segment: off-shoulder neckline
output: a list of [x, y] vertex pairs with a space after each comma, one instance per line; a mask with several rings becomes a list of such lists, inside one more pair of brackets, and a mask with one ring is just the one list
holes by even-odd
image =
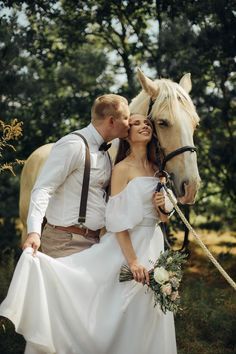
[[113, 199], [117, 197], [126, 190], [131, 183], [132, 182], [137, 179], [145, 178], [149, 178], [157, 180], [158, 178], [155, 176], [137, 176], [133, 178], [127, 183], [127, 184], [124, 188], [123, 190], [122, 190], [118, 193], [113, 196], [109, 196], [109, 199]]

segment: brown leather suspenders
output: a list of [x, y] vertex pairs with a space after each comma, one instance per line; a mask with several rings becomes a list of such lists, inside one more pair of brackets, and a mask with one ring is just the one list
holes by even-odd
[[[88, 143], [84, 136], [82, 134], [75, 132], [70, 133], [78, 136], [81, 137], [85, 144], [86, 152], [85, 158], [85, 162], [83, 178], [81, 194], [80, 207], [78, 222], [80, 225], [80, 227], [84, 227], [84, 225], [86, 218], [87, 201], [88, 197], [88, 193], [90, 177], [90, 155]], [[112, 169], [112, 162], [110, 156], [108, 152], [109, 161]], [[110, 185], [110, 183], [108, 187], [109, 189]], [[108, 196], [109, 192], [108, 194], [107, 192], [107, 198]]]
[[86, 151], [85, 160], [84, 172], [83, 177], [82, 187], [81, 194], [80, 206], [78, 222], [82, 227], [85, 222], [86, 218], [87, 201], [88, 197], [88, 193], [90, 177], [90, 156], [89, 147], [87, 141], [83, 135], [79, 133], [75, 132], [70, 133], [74, 134], [80, 137], [81, 137], [85, 144]]

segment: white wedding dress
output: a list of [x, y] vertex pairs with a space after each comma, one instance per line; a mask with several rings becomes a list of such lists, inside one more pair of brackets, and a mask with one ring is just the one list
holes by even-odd
[[23, 252], [18, 263], [6, 298], [0, 306], [0, 315], [7, 317], [14, 323], [16, 331], [24, 336], [27, 342], [25, 353], [30, 354], [54, 353], [59, 354], [177, 354], [176, 345], [173, 313], [168, 312], [165, 316], [158, 307], [154, 307], [152, 291], [147, 291], [147, 287], [134, 281], [119, 283], [119, 277], [120, 267], [126, 262], [114, 233], [127, 229], [129, 230], [133, 245], [140, 262], [149, 269], [153, 266], [149, 260], [155, 261], [163, 249], [163, 236], [160, 229], [156, 224], [157, 218], [151, 199], [157, 183], [157, 177], [137, 177], [130, 181], [123, 191], [108, 200], [106, 216], [106, 224], [108, 231], [102, 238], [100, 243], [93, 246], [89, 249], [67, 257], [54, 259], [38, 251], [36, 258], [32, 256], [32, 249], [28, 248]]

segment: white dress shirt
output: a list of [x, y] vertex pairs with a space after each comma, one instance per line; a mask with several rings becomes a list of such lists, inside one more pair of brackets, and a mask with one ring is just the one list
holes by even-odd
[[[85, 144], [81, 138], [74, 134], [68, 134], [55, 143], [48, 158], [45, 163], [32, 191], [28, 216], [27, 221], [28, 233], [33, 232], [41, 233], [41, 224], [45, 215], [50, 224], [61, 226], [69, 226], [78, 224], [79, 211], [85, 160]], [[86, 128], [77, 131], [85, 137], [89, 145], [91, 162], [90, 180], [87, 204], [87, 209], [85, 226], [93, 230], [101, 229], [105, 224], [105, 217], [106, 195], [105, 189], [109, 184], [111, 173], [111, 163], [107, 152], [97, 150], [104, 141], [102, 137], [97, 131], [91, 122]]]

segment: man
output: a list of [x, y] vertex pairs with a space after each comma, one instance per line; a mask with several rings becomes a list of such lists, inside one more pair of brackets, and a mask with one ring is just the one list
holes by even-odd
[[[62, 257], [85, 249], [98, 242], [100, 229], [104, 227], [105, 221], [106, 188], [109, 183], [111, 172], [111, 163], [108, 153], [103, 150], [104, 143], [117, 138], [124, 138], [128, 136], [130, 114], [127, 100], [122, 96], [111, 94], [98, 97], [95, 101], [91, 111], [91, 123], [85, 128], [75, 132], [81, 134], [87, 141], [89, 147], [91, 168], [86, 213], [86, 219], [83, 225], [78, 225], [78, 221], [84, 169], [85, 165], [86, 147], [85, 143], [81, 137], [75, 134], [68, 134], [56, 142], [37, 180], [32, 192], [27, 222], [28, 236], [22, 248], [32, 247], [35, 254], [41, 244], [42, 251], [53, 257]], [[41, 240], [41, 225], [46, 214], [47, 223], [44, 228]]]

